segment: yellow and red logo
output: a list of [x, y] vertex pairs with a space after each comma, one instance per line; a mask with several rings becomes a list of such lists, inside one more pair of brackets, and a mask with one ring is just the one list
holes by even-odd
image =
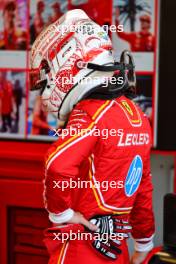
[[142, 123], [141, 119], [140, 114], [134, 103], [131, 101], [121, 100], [119, 103], [121, 107], [124, 111], [128, 118], [128, 119], [133, 126], [140, 126]]

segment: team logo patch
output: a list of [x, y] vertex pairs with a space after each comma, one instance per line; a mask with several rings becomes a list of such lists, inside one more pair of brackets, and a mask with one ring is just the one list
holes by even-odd
[[126, 101], [122, 101], [122, 104], [126, 109], [131, 116], [133, 116], [134, 115], [132, 110], [128, 103]]
[[125, 192], [126, 196], [130, 197], [131, 196], [136, 192], [140, 184], [142, 176], [143, 168], [143, 163], [141, 157], [138, 155], [137, 154], [131, 163], [128, 172], [125, 182]]
[[141, 119], [140, 114], [134, 103], [129, 101], [128, 102], [125, 100], [120, 100], [119, 104], [120, 106], [123, 110], [127, 117], [129, 121], [132, 126], [141, 126], [142, 122]]

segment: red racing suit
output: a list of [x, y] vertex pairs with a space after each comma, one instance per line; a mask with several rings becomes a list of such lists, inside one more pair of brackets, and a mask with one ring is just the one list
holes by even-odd
[[[149, 251], [152, 247], [152, 239], [154, 232], [154, 218], [152, 208], [152, 187], [150, 169], [150, 153], [151, 141], [150, 126], [147, 118], [139, 108], [130, 100], [122, 96], [114, 100], [103, 100], [87, 99], [79, 102], [71, 112], [67, 126], [69, 133], [74, 127], [77, 133], [62, 136], [50, 148], [46, 160], [46, 167], [45, 190], [44, 194], [46, 207], [49, 212], [49, 217], [52, 222], [57, 223], [67, 222], [74, 211], [79, 211], [88, 219], [96, 215], [118, 214], [122, 214], [129, 218], [132, 228], [132, 235], [135, 240], [135, 249], [141, 251]], [[93, 263], [101, 264], [108, 261], [97, 254], [86, 241], [70, 241], [59, 247], [56, 253], [52, 255], [49, 263], [79, 264], [84, 262], [84, 264]], [[120, 255], [116, 261], [109, 261], [109, 263], [128, 264], [128, 254], [125, 241], [122, 246], [123, 254]], [[90, 183], [86, 188], [80, 186], [81, 180]], [[69, 186], [62, 191], [60, 184], [68, 182]], [[70, 182], [73, 179], [77, 184], [74, 189]], [[58, 185], [56, 189], [56, 181]]]

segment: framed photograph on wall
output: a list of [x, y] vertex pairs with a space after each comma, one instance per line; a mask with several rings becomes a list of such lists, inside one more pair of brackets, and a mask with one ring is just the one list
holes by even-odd
[[49, 24], [53, 23], [63, 15], [67, 10], [67, 0], [40, 0], [38, 1], [34, 0], [30, 0], [30, 45], [32, 45], [36, 38], [44, 28], [48, 26]]
[[121, 53], [124, 49], [130, 50], [133, 54], [136, 66], [136, 70], [142, 72], [153, 72], [155, 68], [155, 55], [157, 47], [157, 40], [158, 36], [157, 32], [158, 22], [158, 0], [114, 0], [113, 5], [113, 24], [117, 25], [123, 25], [123, 31], [118, 31], [112, 34], [112, 39], [116, 57], [118, 60]]
[[10, 70], [0, 70], [0, 138], [25, 138], [26, 128], [26, 71]]
[[26, 52], [28, 45], [28, 24], [29, 20], [28, 11], [28, 0], [19, 0], [11, 1], [1, 0], [0, 3], [0, 68], [10, 68], [19, 69], [27, 67], [27, 52]]
[[141, 109], [147, 116], [150, 122], [151, 126], [153, 126], [153, 87], [153, 74], [149, 75], [145, 75], [137, 74], [136, 91], [137, 96], [134, 99], [134, 101]]
[[72, 0], [68, 0], [68, 8], [69, 10], [74, 9], [80, 9], [84, 10], [91, 19], [102, 26], [103, 25], [108, 25], [108, 26], [112, 24], [112, 0]]
[[46, 113], [43, 109], [41, 99], [38, 93], [38, 91], [32, 91], [34, 92], [30, 92], [28, 99], [27, 120], [27, 138], [29, 139], [42, 140], [52, 140], [56, 139], [56, 136], [54, 131], [57, 127], [57, 118], [53, 115], [49, 113]]

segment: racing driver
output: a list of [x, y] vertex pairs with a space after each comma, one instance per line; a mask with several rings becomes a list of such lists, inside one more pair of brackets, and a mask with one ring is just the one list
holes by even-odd
[[[134, 246], [135, 250], [131, 260], [131, 264], [138, 264], [142, 263], [149, 251], [153, 248], [154, 220], [152, 208], [152, 187], [150, 169], [150, 157], [151, 137], [150, 126], [147, 118], [131, 99], [134, 93], [135, 82], [134, 63], [130, 52], [124, 50], [118, 63], [113, 60], [112, 44], [107, 34], [100, 26], [95, 23], [80, 9], [75, 9], [67, 13], [40, 33], [33, 45], [31, 53], [31, 90], [39, 90], [44, 111], [50, 112], [58, 118], [57, 140], [49, 149], [46, 159], [45, 167], [44, 198], [45, 206], [49, 214], [49, 219], [53, 223], [52, 227], [47, 229], [45, 233], [45, 240], [50, 256], [49, 264], [88, 264], [92, 263], [101, 264], [107, 263], [130, 264], [126, 242], [130, 231], [134, 240]], [[74, 182], [88, 183], [86, 187], [82, 188], [77, 185], [74, 189], [70, 183]], [[87, 239], [79, 239], [79, 234], [91, 234]], [[103, 182], [108, 182], [108, 189], [104, 191]], [[108, 138], [103, 137], [104, 130], [108, 131]], [[103, 234], [107, 234], [106, 239], [101, 238]], [[62, 239], [64, 235], [68, 235], [66, 239]], [[73, 240], [73, 234], [77, 236]]]

